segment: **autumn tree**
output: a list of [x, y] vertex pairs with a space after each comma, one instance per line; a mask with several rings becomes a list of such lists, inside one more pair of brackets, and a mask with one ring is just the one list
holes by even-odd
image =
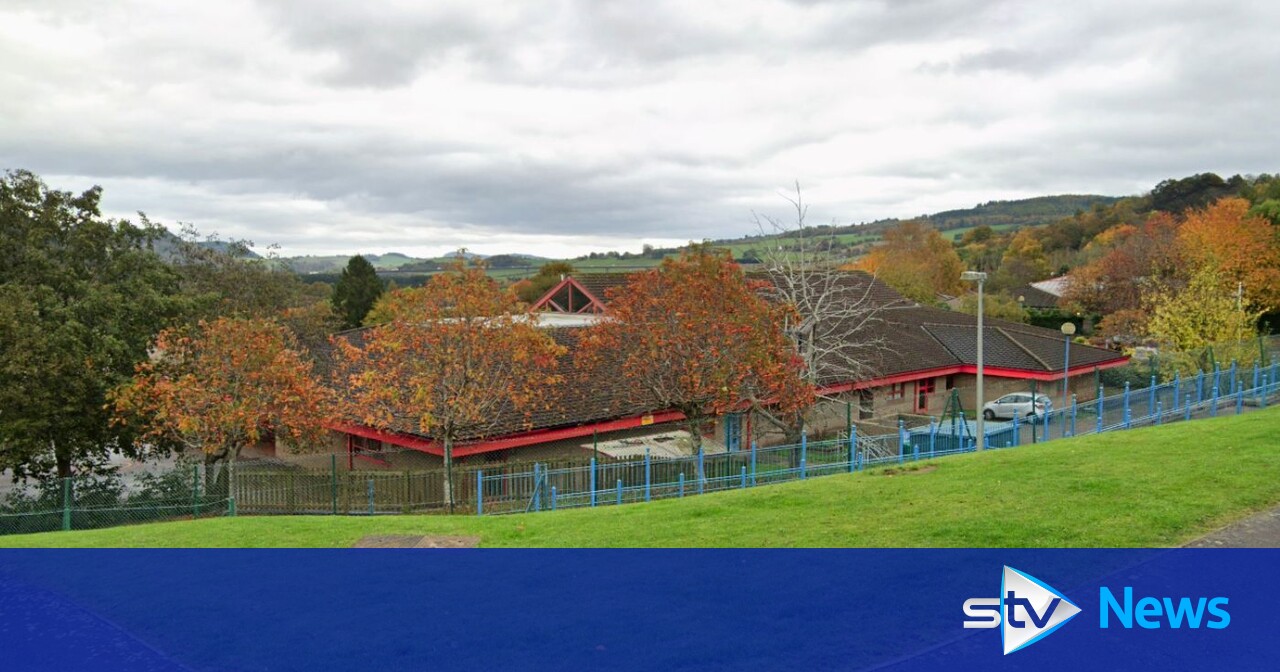
[[98, 209], [102, 191], [96, 187], [79, 194], [50, 189], [33, 173], [13, 170], [0, 176], [0, 470], [19, 478], [69, 475], [99, 468], [111, 453], [133, 453], [132, 432], [112, 425], [105, 404], [107, 391], [129, 378], [136, 363], [146, 358], [150, 337], [184, 313], [187, 304], [178, 293], [179, 277], [151, 248], [165, 233], [157, 227], [104, 219]]
[[1050, 269], [1044, 249], [1034, 229], [1024, 228], [1013, 235], [1003, 253], [998, 272], [993, 280], [993, 285], [1005, 288], [1010, 288], [1047, 278], [1050, 274]]
[[528, 416], [543, 405], [549, 387], [558, 382], [557, 359], [564, 352], [547, 331], [536, 326], [522, 310], [519, 300], [486, 275], [483, 265], [457, 261], [450, 271], [434, 275], [424, 287], [400, 290], [384, 298], [388, 321], [359, 333], [359, 338], [334, 337], [338, 350], [336, 384], [347, 391], [341, 414], [370, 426], [400, 432], [406, 428], [441, 443], [446, 474], [445, 501], [453, 509], [453, 449], [460, 438], [479, 438], [502, 426], [509, 426], [512, 415]]
[[[1177, 353], [1202, 353], [1207, 348], [1218, 344], [1239, 343], [1256, 335], [1257, 320], [1261, 313], [1237, 303], [1234, 290], [1221, 272], [1209, 265], [1197, 268], [1189, 283], [1185, 287], [1154, 292], [1146, 297], [1144, 307], [1148, 314], [1147, 335], [1163, 346], [1165, 350]], [[1196, 361], [1197, 368], [1205, 367], [1205, 361]]]
[[220, 318], [188, 326], [163, 330], [155, 339], [152, 358], [138, 365], [134, 379], [113, 392], [112, 401], [120, 425], [141, 425], [144, 438], [204, 454], [206, 465], [234, 461], [243, 449], [275, 435], [305, 446], [318, 442], [323, 434], [322, 424], [329, 410], [328, 394], [315, 375], [311, 363], [299, 352], [289, 330], [273, 321], [255, 318]]
[[875, 247], [852, 268], [867, 271], [915, 301], [928, 304], [935, 303], [938, 294], [958, 295], [965, 289], [959, 275], [966, 269], [953, 246], [934, 228], [918, 220], [903, 222], [885, 231], [883, 243]]
[[1270, 222], [1262, 217], [1249, 214], [1251, 206], [1247, 200], [1239, 198], [1224, 198], [1203, 209], [1189, 211], [1178, 233], [1177, 240], [1180, 253], [1192, 272], [1207, 268], [1215, 270], [1233, 293], [1240, 286], [1245, 301], [1265, 312], [1280, 309], [1280, 240]]
[[[983, 297], [983, 311], [984, 317], [1024, 323], [1030, 322], [1030, 314], [1018, 300], [1006, 293], [1000, 292], [992, 292]], [[960, 302], [958, 311], [970, 315], [977, 315], [977, 297], [976, 293], [964, 295]]]
[[331, 300], [334, 310], [342, 319], [342, 327], [351, 328], [362, 326], [364, 319], [382, 293], [384, 288], [373, 266], [361, 255], [352, 256], [334, 287]]
[[1106, 315], [1123, 311], [1141, 310], [1144, 295], [1164, 289], [1181, 276], [1184, 266], [1176, 243], [1179, 223], [1171, 214], [1158, 212], [1150, 215], [1136, 231], [1116, 234], [1114, 244], [1091, 263], [1073, 270], [1069, 276], [1063, 298], [1066, 305], [1079, 312]]
[[580, 359], [585, 367], [603, 367], [621, 382], [621, 393], [633, 403], [652, 409], [673, 409], [683, 413], [696, 450], [701, 448], [701, 423], [709, 417], [754, 406], [770, 406], [785, 414], [804, 408], [813, 400], [813, 387], [805, 379], [803, 363], [783, 329], [798, 318], [793, 307], [770, 302], [760, 295], [766, 284], [748, 279], [727, 253], [696, 244], [682, 252], [678, 258], [667, 257], [658, 269], [632, 274], [626, 286], [611, 288], [609, 310], [605, 318], [591, 327], [582, 340]]

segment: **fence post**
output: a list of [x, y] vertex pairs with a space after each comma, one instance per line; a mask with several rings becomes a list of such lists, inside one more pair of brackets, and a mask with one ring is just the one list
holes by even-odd
[[1236, 392], [1236, 414], [1238, 415], [1242, 413], [1243, 409], [1243, 380], [1238, 378], [1235, 382]]
[[1076, 394], [1072, 394], [1071, 401], [1070, 436], [1075, 436], [1076, 432], [1076, 426], [1078, 410], [1078, 402]]
[[904, 462], [904, 420], [900, 418], [899, 421], [898, 426], [899, 462], [900, 464]]
[[683, 499], [685, 487], [685, 477], [683, 471], [678, 474], [678, 487], [679, 485], [678, 496]]
[[1185, 398], [1185, 416], [1184, 420], [1188, 421], [1191, 420], [1192, 409], [1191, 394], [1190, 392], [1187, 392]]
[[751, 485], [754, 486], [757, 484], [757, 442], [752, 439], [751, 444], [750, 467], [751, 465]]
[[233, 517], [237, 515], [236, 507], [235, 488], [236, 483], [234, 466], [234, 462], [229, 462], [226, 467], [228, 474], [228, 516]]
[[1229, 379], [1228, 383], [1232, 386], [1230, 391], [1233, 393], [1237, 391], [1239, 380], [1237, 373], [1237, 362], [1233, 358], [1229, 372]]
[[1216, 417], [1219, 398], [1219, 387], [1216, 383], [1212, 389], [1212, 395], [1210, 411], [1210, 417]]
[[704, 454], [701, 444], [699, 446], [697, 457], [698, 477], [698, 494], [703, 494], [705, 485]]
[[595, 508], [597, 497], [597, 460], [593, 457], [590, 461], [590, 475], [589, 479], [590, 493], [590, 506]]
[[803, 480], [807, 477], [807, 432], [802, 429], [801, 442], [801, 452], [799, 468], [800, 468], [800, 479]]
[[1047, 409], [1043, 415], [1043, 440], [1048, 440], [1049, 438], [1051, 409]]
[[550, 489], [550, 510], [555, 512], [557, 501], [557, 488], [553, 485]]
[[747, 469], [745, 465], [742, 465], [740, 470], [741, 476], [741, 487], [745, 489], [747, 486]]
[[193, 518], [198, 518], [200, 509], [199, 500], [199, 492], [200, 480], [199, 465], [193, 465], [192, 470], [192, 512]]
[[478, 516], [483, 515], [483, 470], [477, 470], [476, 495], [476, 513]]
[[67, 531], [71, 530], [72, 516], [71, 518], [73, 491], [72, 477], [64, 477], [63, 482], [63, 508], [62, 527], [63, 531]]
[[621, 505], [623, 502], [623, 485], [621, 479], [617, 479], [616, 486], [616, 499], [617, 505]]
[[337, 495], [338, 491], [337, 470], [336, 466], [337, 460], [336, 454], [331, 454], [331, 511], [333, 515], [337, 515], [338, 511]]
[[1097, 418], [1096, 425], [1096, 433], [1102, 433], [1104, 424], [1104, 387], [1099, 385], [1098, 394], [1096, 401]]
[[646, 445], [644, 456], [645, 490], [645, 501], [647, 502], [651, 501], [651, 466], [650, 449]]
[[1173, 387], [1172, 404], [1175, 410], [1176, 410], [1178, 402], [1181, 397], [1180, 392], [1180, 372], [1175, 372], [1174, 382]]
[[1148, 402], [1148, 416], [1155, 412], [1156, 392], [1156, 376], [1153, 374], [1150, 379], [1149, 395]]
[[373, 478], [367, 478], [367, 503], [369, 515], [375, 515], [375, 484]]
[[857, 465], [856, 438], [856, 427], [851, 424], [850, 426], [849, 441], [849, 473], [856, 471]]
[[1129, 429], [1131, 426], [1130, 389], [1130, 382], [1126, 380], [1123, 395], [1123, 410], [1122, 419], [1125, 429]]
[[1013, 419], [1013, 437], [1012, 446], [1020, 446], [1021, 429], [1020, 424], [1020, 420], [1015, 411]]
[[534, 491], [533, 495], [534, 507], [535, 512], [541, 510], [541, 490], [540, 465], [536, 461], [534, 464], [534, 480], [533, 487]]
[[1155, 417], [1155, 424], [1158, 425], [1162, 424], [1162, 401], [1157, 401]]
[[937, 425], [932, 417], [930, 417], [930, 428], [929, 453], [931, 458], [935, 456]]

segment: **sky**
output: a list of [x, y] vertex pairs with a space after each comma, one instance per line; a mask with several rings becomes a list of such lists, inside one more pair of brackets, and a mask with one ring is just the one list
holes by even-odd
[[138, 211], [172, 228], [185, 221], [204, 232], [276, 245], [284, 255], [401, 252], [425, 257], [454, 250], [563, 256], [755, 233], [754, 213], [794, 220], [785, 196], [800, 184], [811, 223], [847, 224], [972, 206], [982, 202], [1060, 193], [1137, 194], [1163, 180], [1211, 170], [1225, 176], [1280, 171], [1275, 111], [1280, 105], [1280, 3], [910, 0], [857, 1], [791, 0], [523, 0], [507, 1], [167, 0], [3, 0], [0, 4], [0, 169], [31, 169], [53, 187], [76, 191], [101, 184], [106, 215], [135, 218]]

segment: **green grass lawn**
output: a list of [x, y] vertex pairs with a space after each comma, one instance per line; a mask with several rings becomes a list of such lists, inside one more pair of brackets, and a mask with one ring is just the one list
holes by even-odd
[[424, 534], [479, 535], [482, 546], [695, 546], [1088, 547], [1177, 545], [1253, 512], [1280, 504], [1280, 407], [1247, 414], [939, 459], [912, 471], [890, 473], [880, 470], [645, 504], [494, 517], [413, 515], [373, 517], [245, 517], [153, 524], [88, 531], [0, 537], [0, 546], [241, 547], [346, 547], [367, 534]]

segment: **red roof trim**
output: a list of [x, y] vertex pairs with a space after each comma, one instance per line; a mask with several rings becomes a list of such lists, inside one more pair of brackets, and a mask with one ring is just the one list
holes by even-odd
[[[820, 393], [835, 393], [853, 390], [866, 389], [938, 376], [956, 374], [977, 374], [977, 367], [973, 364], [964, 364], [923, 370], [852, 383], [842, 383], [821, 388]], [[1062, 380], [1062, 372], [1032, 371], [1002, 367], [984, 366], [984, 376], [1043, 381]], [[1069, 376], [1074, 376], [1089, 372], [1095, 369], [1106, 369], [1124, 365], [1129, 361], [1128, 355], [1116, 359], [1097, 364], [1084, 365], [1071, 368], [1068, 372]]]
[[[453, 451], [454, 457], [459, 457], [591, 435], [595, 432], [609, 432], [683, 420], [685, 416], [680, 411], [664, 411], [619, 419], [564, 428], [543, 429], [455, 446]], [[362, 426], [344, 423], [329, 423], [328, 428], [439, 456], [443, 456], [443, 447], [438, 442], [415, 436], [384, 431]]]
[[[606, 312], [605, 304], [600, 298], [585, 288], [571, 276], [567, 276], [550, 289], [530, 307], [530, 311], [538, 311], [546, 308], [548, 304], [556, 305], [560, 312], [568, 313], [568, 310], [551, 300], [553, 296], [566, 286], [570, 285], [589, 299], [592, 306], [592, 312]], [[571, 312], [580, 313], [585, 312], [584, 308]]]
[[[609, 432], [667, 423], [684, 419], [684, 414], [670, 410], [569, 427], [536, 430], [454, 446], [454, 457], [460, 457], [591, 435], [595, 432]], [[443, 448], [438, 442], [411, 435], [389, 432], [347, 423], [329, 423], [328, 428], [443, 457]], [[877, 387], [955, 373], [976, 374], [976, 366], [967, 364], [928, 369], [853, 383], [838, 384], [821, 388], [820, 393], [827, 394]], [[1043, 381], [1056, 381], [1062, 378], [1061, 372], [1037, 372], [999, 367], [984, 367], [984, 374], [996, 377]], [[1094, 368], [1105, 369], [1123, 365], [1130, 359], [1126, 356], [1095, 365], [1078, 366], [1069, 370], [1069, 376], [1091, 372]]]

